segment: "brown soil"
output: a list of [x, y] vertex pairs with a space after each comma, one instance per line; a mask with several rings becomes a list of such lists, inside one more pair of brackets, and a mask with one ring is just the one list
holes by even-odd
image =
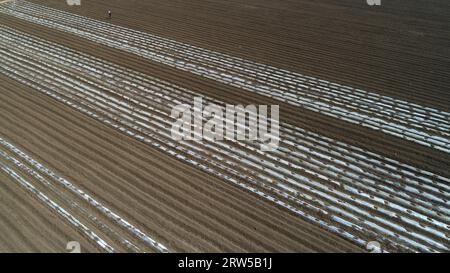
[[[108, 9], [113, 11], [112, 23], [152, 33], [202, 47], [383, 94], [447, 111], [450, 104], [449, 84], [450, 44], [446, 29], [450, 8], [441, 1], [395, 1], [383, 2], [382, 8], [375, 8], [353, 1], [223, 1], [168, 1], [164, 0], [134, 1], [105, 0], [83, 1], [81, 7], [69, 7], [62, 1], [53, 0], [47, 1], [33, 0], [38, 3], [105, 21]], [[87, 192], [94, 193], [96, 198], [173, 251], [259, 251], [294, 252], [364, 251], [358, 247], [226, 182], [201, 172], [120, 133], [8, 78], [0, 75], [0, 136], [10, 141]], [[64, 251], [66, 240], [81, 241], [83, 251], [101, 251], [96, 246], [52, 214], [3, 174], [0, 179], [7, 182], [0, 192], [0, 213], [9, 220], [0, 224], [11, 236], [0, 237], [0, 251]], [[450, 155], [343, 121], [285, 104], [280, 104], [281, 120], [444, 176], [450, 177]], [[229, 103], [258, 104], [274, 104], [273, 100], [151, 62], [142, 58], [0, 14], [0, 23], [174, 83]], [[130, 251], [103, 229], [92, 225], [93, 230], [107, 238], [109, 243], [120, 251]], [[116, 233], [139, 245], [120, 228]], [[20, 209], [15, 210], [16, 203], [21, 203]]]

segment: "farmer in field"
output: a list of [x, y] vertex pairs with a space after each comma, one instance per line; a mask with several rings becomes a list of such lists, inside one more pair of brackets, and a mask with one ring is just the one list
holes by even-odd
[[108, 18], [111, 19], [112, 18], [112, 14], [110, 10], [108, 10]]

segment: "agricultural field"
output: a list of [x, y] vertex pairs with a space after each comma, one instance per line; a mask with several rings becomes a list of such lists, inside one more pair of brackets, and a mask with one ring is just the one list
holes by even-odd
[[[56, 0], [0, 1], [0, 252], [68, 252], [67, 243], [76, 242], [83, 252], [361, 252], [372, 251], [397, 252], [450, 252], [450, 53], [448, 30], [450, 5], [444, 1], [382, 1], [382, 6], [369, 6], [366, 1], [258, 0], [146, 0], [100, 0], [79, 2]], [[174, 110], [181, 105], [193, 105], [193, 113], [210, 104], [223, 114], [229, 105], [278, 105], [279, 119], [264, 120], [278, 130], [274, 149], [264, 150], [264, 140], [237, 140], [178, 139], [173, 136]], [[189, 124], [195, 138], [200, 136], [208, 117], [201, 116], [198, 123]], [[261, 125], [261, 118], [249, 115], [247, 122]], [[199, 97], [203, 106], [194, 104]], [[223, 121], [233, 123], [234, 117]]]

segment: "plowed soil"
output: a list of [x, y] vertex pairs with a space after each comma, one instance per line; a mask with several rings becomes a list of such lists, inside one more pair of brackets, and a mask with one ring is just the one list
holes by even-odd
[[[450, 70], [450, 40], [447, 27], [450, 5], [444, 1], [384, 1], [381, 7], [370, 7], [363, 1], [271, 1], [167, 0], [130, 1], [110, 0], [82, 1], [82, 6], [70, 6], [59, 0], [33, 0], [32, 2], [172, 39], [189, 44], [370, 91], [445, 111], [450, 111]], [[18, 82], [0, 74], [0, 136], [95, 198], [171, 251], [184, 252], [345, 252], [364, 251], [364, 248], [300, 218], [291, 212], [238, 187], [167, 155]], [[0, 24], [4, 25], [173, 83], [225, 102], [235, 104], [280, 104], [282, 121], [445, 177], [450, 177], [450, 154], [418, 144], [239, 89], [143, 59], [138, 56], [97, 44], [65, 33], [0, 14]], [[95, 252], [104, 250], [45, 206], [0, 170], [0, 252], [63, 252], [68, 241], [79, 241], [83, 252]], [[156, 251], [131, 236], [122, 228], [108, 231], [93, 222], [88, 227], [118, 251], [139, 251], [124, 244], [121, 238], [125, 238], [141, 250]], [[91, 214], [111, 228], [113, 223], [89, 206], [77, 211], [67, 203], [65, 207], [81, 220]], [[17, 168], [18, 173], [31, 182], [36, 178]], [[112, 10], [113, 20], [106, 19], [106, 10]], [[42, 191], [51, 197], [56, 194], [42, 187]], [[10, 162], [4, 161], [5, 166], [15, 168]]]

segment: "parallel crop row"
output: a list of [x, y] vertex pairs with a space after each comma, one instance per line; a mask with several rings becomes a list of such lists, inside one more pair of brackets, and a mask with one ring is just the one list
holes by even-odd
[[161, 63], [236, 87], [285, 102], [290, 104], [376, 130], [429, 147], [450, 153], [450, 113], [367, 91], [350, 87], [289, 71], [207, 50], [149, 34], [125, 28], [20, 0], [15, 5], [11, 4], [5, 4], [0, 7], [0, 12], [31, 22], [69, 33], [92, 41], [138, 55], [153, 61]]
[[[448, 202], [450, 195], [449, 179], [414, 167], [302, 129], [286, 123], [280, 123], [281, 142], [279, 150], [272, 153], [261, 152], [257, 143], [243, 142], [174, 141], [169, 133], [174, 120], [170, 117], [172, 107], [181, 103], [191, 104], [197, 94], [187, 89], [70, 49], [18, 32], [3, 26], [0, 30], [0, 72], [13, 78], [131, 136], [187, 163], [255, 193], [288, 209], [302, 217], [361, 245], [371, 240], [381, 240], [394, 249], [402, 249], [428, 251], [447, 251], [449, 243], [450, 208]], [[226, 104], [204, 96], [204, 101], [224, 105]]]

